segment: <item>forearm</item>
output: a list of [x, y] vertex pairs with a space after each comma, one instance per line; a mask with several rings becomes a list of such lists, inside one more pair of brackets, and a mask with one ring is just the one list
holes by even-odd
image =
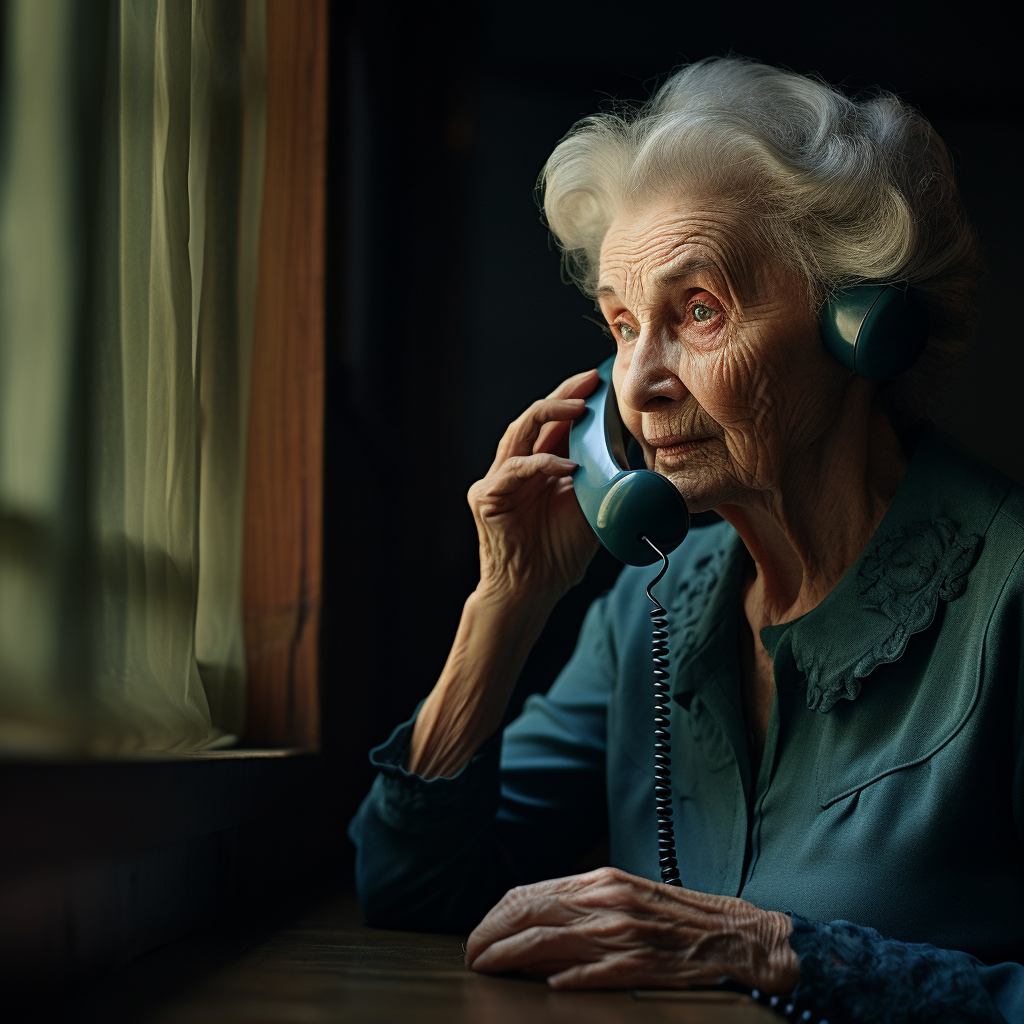
[[453, 646], [439, 680], [419, 711], [410, 744], [406, 768], [426, 779], [456, 775], [499, 726], [517, 677], [555, 602], [553, 598], [515, 598], [478, 588], [466, 601]]

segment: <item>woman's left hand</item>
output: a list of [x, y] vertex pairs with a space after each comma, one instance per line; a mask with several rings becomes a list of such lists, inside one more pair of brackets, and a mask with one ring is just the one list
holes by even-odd
[[511, 889], [468, 937], [466, 963], [474, 970], [490, 972], [513, 971], [546, 978], [554, 988], [682, 987], [715, 984], [726, 978], [769, 993], [790, 993], [799, 981], [799, 962], [787, 939], [793, 927], [786, 914], [760, 910], [742, 899], [704, 894], [650, 881], [610, 867]]

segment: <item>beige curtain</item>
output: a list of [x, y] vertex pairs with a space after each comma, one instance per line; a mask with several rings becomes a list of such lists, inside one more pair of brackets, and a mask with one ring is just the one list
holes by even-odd
[[0, 750], [105, 755], [148, 750], [192, 750], [231, 742], [244, 721], [244, 672], [240, 596], [246, 421], [263, 157], [265, 16], [262, 0], [136, 0], [82, 4], [59, 0], [7, 0], [0, 123]]

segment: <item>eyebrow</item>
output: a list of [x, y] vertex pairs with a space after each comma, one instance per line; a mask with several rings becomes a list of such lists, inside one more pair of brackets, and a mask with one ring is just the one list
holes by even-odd
[[655, 279], [659, 285], [674, 283], [679, 280], [707, 272], [724, 282], [725, 278], [719, 266], [714, 261], [702, 256], [695, 256], [671, 268], [669, 272]]
[[[696, 256], [668, 268], [668, 272], [656, 278], [656, 283], [661, 287], [701, 273], [709, 272], [724, 284], [726, 279], [718, 265], [714, 261], [702, 256]], [[618, 296], [616, 288], [611, 285], [604, 285], [597, 289], [596, 296]]]

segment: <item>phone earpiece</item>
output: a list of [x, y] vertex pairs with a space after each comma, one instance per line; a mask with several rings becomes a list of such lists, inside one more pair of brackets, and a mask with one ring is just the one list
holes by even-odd
[[911, 368], [923, 352], [928, 336], [928, 313], [923, 301], [912, 288], [900, 288], [889, 285], [858, 285], [830, 293], [819, 315], [819, 325], [823, 342], [828, 352], [841, 363], [860, 377], [877, 382], [894, 379]]

